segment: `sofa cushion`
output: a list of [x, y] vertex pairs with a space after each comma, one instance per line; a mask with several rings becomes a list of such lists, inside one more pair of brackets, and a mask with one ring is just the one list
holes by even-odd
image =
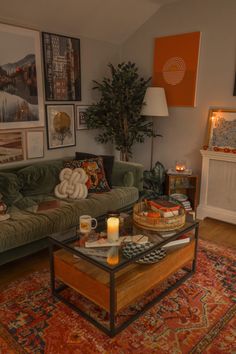
[[110, 155], [97, 155], [88, 153], [80, 152], [76, 152], [76, 160], [84, 160], [89, 158], [98, 157], [102, 157], [106, 178], [110, 188], [112, 188], [112, 175], [114, 160], [114, 156]]
[[74, 169], [77, 168], [83, 168], [86, 173], [88, 177], [88, 181], [86, 183], [89, 193], [97, 193], [106, 192], [110, 190], [110, 188], [106, 179], [106, 178], [103, 165], [103, 161], [101, 157], [97, 157], [99, 158], [92, 158], [85, 160], [74, 160], [66, 162], [64, 166], [66, 168]]
[[[66, 200], [60, 201], [60, 207], [33, 212], [18, 209], [14, 207], [10, 212], [11, 218], [5, 221], [1, 222], [0, 248], [1, 252], [41, 239], [55, 232], [65, 230], [79, 224], [79, 216], [86, 214], [95, 217], [107, 214], [109, 210], [121, 209], [133, 204], [138, 198], [138, 189], [134, 187], [120, 187], [103, 194], [97, 194], [93, 193], [89, 195], [87, 199], [76, 201]], [[46, 197], [46, 200], [50, 200], [51, 197]]]
[[3, 201], [5, 202], [7, 206], [11, 206], [12, 205], [16, 202], [23, 198], [23, 196], [20, 192], [21, 185], [20, 184], [19, 180], [16, 174], [8, 172], [0, 172], [0, 193], [1, 193], [3, 197]]
[[25, 196], [29, 196], [41, 194], [48, 194], [53, 192], [54, 188], [59, 182], [59, 175], [60, 171], [63, 167], [63, 162], [61, 161], [52, 163], [48, 163], [44, 162], [30, 165], [17, 171], [17, 175], [22, 186], [21, 192]]
[[124, 173], [123, 180], [123, 185], [126, 187], [130, 187], [134, 186], [134, 175], [132, 171], [128, 171]]

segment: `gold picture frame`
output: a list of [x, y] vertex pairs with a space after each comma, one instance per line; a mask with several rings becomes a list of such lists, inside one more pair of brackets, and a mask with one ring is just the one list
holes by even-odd
[[223, 152], [231, 152], [236, 153], [236, 136], [235, 132], [236, 130], [236, 109], [220, 108], [210, 108], [208, 116], [208, 128], [207, 139], [205, 148], [211, 150]]

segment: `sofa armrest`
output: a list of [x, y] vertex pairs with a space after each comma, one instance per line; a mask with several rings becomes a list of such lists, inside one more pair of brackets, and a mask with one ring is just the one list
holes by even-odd
[[137, 187], [139, 191], [143, 191], [143, 166], [140, 164], [131, 162], [115, 161], [114, 162], [112, 177], [112, 184], [115, 186], [125, 186], [125, 178], [124, 178], [127, 174], [127, 172], [131, 172], [133, 175], [133, 186]]

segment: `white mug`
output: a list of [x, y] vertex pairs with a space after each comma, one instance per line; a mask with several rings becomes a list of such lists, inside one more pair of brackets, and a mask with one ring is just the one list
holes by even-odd
[[86, 234], [84, 233], [89, 233], [92, 229], [96, 229], [97, 225], [97, 220], [89, 215], [81, 215], [79, 221], [80, 219], [80, 232]]

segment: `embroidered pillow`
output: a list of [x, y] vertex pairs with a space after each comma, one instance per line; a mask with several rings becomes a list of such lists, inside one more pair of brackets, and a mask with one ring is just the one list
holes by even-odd
[[76, 156], [75, 159], [78, 160], [84, 160], [96, 157], [102, 157], [103, 161], [103, 163], [106, 179], [108, 183], [110, 188], [112, 188], [112, 175], [114, 160], [114, 156], [110, 155], [97, 155], [89, 153], [80, 152], [76, 152]]
[[64, 164], [64, 167], [73, 169], [76, 168], [83, 168], [88, 176], [88, 180], [86, 184], [88, 189], [89, 193], [97, 193], [106, 192], [110, 191], [110, 188], [106, 179], [103, 165], [103, 161], [101, 157], [97, 157], [99, 158], [93, 158], [85, 160], [75, 160], [69, 161]]

